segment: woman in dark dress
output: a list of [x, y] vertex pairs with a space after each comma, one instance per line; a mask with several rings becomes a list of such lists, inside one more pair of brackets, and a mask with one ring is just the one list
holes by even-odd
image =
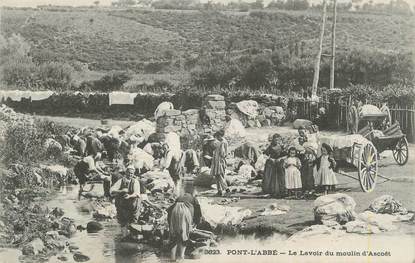
[[274, 134], [271, 143], [268, 147], [263, 153], [269, 157], [265, 164], [263, 181], [262, 182], [262, 191], [273, 196], [277, 197], [283, 195], [285, 191], [285, 184], [284, 171], [282, 167], [281, 160], [280, 158], [286, 155], [283, 149], [282, 137], [278, 134]]

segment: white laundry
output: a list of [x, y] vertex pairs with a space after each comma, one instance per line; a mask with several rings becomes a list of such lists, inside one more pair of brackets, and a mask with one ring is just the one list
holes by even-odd
[[180, 138], [176, 133], [172, 132], [171, 132], [167, 134], [165, 138], [165, 142], [169, 147], [170, 150], [176, 153], [179, 152], [181, 152], [180, 139]]
[[172, 103], [170, 102], [161, 102], [157, 107], [154, 113], [155, 120], [159, 119], [157, 118], [161, 116], [162, 116], [165, 111], [174, 109], [174, 107]]
[[240, 207], [226, 206], [216, 204], [212, 204], [212, 201], [206, 198], [200, 197], [198, 199], [201, 209], [203, 215], [205, 219], [212, 227], [216, 227], [219, 224], [223, 224], [227, 225], [228, 224], [237, 225], [241, 223], [244, 218], [250, 216], [252, 213], [252, 211], [248, 209]]
[[12, 101], [21, 101], [21, 98], [27, 98], [27, 100], [30, 96], [29, 91], [13, 90], [3, 90], [5, 91], [1, 91], [1, 98], [4, 98], [6, 101], [9, 97]]
[[320, 146], [322, 143], [326, 143], [331, 146], [331, 147], [340, 149], [344, 148], [353, 147], [354, 143], [358, 143], [364, 145], [371, 143], [366, 138], [359, 134], [354, 134], [350, 135], [346, 135], [340, 136], [336, 135], [320, 136], [319, 137]]
[[119, 92], [113, 92], [109, 93], [109, 105], [115, 105], [113, 104], [122, 105], [132, 105], [134, 104], [134, 100], [137, 95], [137, 93]]
[[245, 164], [241, 166], [238, 171], [238, 176], [239, 176], [245, 179], [251, 179], [252, 175], [252, 173], [256, 174], [255, 168], [251, 166], [252, 165]]
[[128, 158], [136, 169], [141, 169], [145, 168], [149, 170], [153, 169], [154, 164], [154, 160], [153, 156], [152, 156], [140, 148], [136, 148], [131, 150], [128, 156]]
[[34, 101], [44, 100], [50, 97], [55, 92], [49, 91], [32, 91], [30, 94], [31, 100]]
[[156, 132], [156, 127], [155, 123], [150, 121], [146, 119], [143, 119], [128, 128], [125, 133], [125, 137], [128, 138], [132, 136], [136, 136], [143, 137], [147, 140], [150, 135]]
[[250, 117], [256, 117], [258, 114], [258, 109], [259, 107], [257, 102], [253, 100], [246, 100], [236, 103], [237, 108], [243, 113], [249, 116]]
[[373, 105], [367, 104], [361, 107], [359, 114], [360, 117], [368, 115], [383, 115], [384, 113], [377, 107]]
[[226, 124], [225, 131], [225, 137], [229, 138], [236, 137], [246, 137], [246, 131], [244, 126], [240, 121], [236, 119], [232, 119]]

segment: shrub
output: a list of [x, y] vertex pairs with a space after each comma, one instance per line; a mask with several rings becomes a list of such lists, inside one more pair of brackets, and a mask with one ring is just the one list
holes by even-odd
[[209, 87], [220, 86], [225, 87], [229, 85], [229, 83], [240, 75], [240, 70], [234, 61], [218, 58], [213, 58], [202, 60], [191, 72], [191, 79], [193, 83], [198, 86], [204, 86]]
[[246, 85], [252, 88], [258, 88], [262, 86], [265, 87], [270, 87], [270, 79], [273, 72], [273, 64], [270, 58], [263, 56], [256, 56], [252, 62], [245, 72], [242, 73], [241, 80], [242, 84]]
[[6, 162], [17, 162], [15, 161], [24, 162], [35, 162], [44, 158], [45, 152], [42, 146], [47, 137], [46, 133], [42, 132], [35, 123], [27, 121], [17, 121], [13, 122], [8, 126], [5, 137], [5, 144], [2, 150], [2, 156]]
[[47, 62], [42, 64], [38, 67], [37, 76], [42, 86], [52, 90], [67, 90], [70, 85], [72, 81], [72, 75], [74, 71], [73, 67], [66, 63], [60, 62]]
[[106, 92], [120, 90], [125, 83], [131, 78], [130, 74], [124, 71], [111, 71], [98, 80], [86, 81], [82, 82], [80, 85], [80, 89], [83, 90], [99, 91]]

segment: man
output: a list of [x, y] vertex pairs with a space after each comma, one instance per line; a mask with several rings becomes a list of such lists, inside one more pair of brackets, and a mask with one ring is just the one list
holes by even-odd
[[213, 154], [216, 147], [215, 146], [215, 138], [211, 135], [208, 136], [208, 137], [204, 139], [204, 143], [202, 149], [202, 160], [205, 166], [209, 167], [210, 169], [212, 162]]
[[218, 196], [222, 196], [224, 189], [228, 194], [230, 191], [226, 182], [225, 177], [225, 173], [227, 165], [226, 160], [228, 153], [228, 143], [224, 137], [225, 131], [224, 130], [217, 131], [214, 136], [219, 142], [219, 143], [213, 154], [211, 170], [211, 175], [216, 178], [217, 188], [218, 192], [217, 193]]
[[120, 225], [123, 238], [129, 235], [128, 226], [138, 220], [141, 202], [140, 193], [140, 183], [134, 176], [135, 172], [135, 168], [132, 166], [128, 166], [126, 172], [125, 176], [116, 182], [111, 188], [111, 194], [115, 199], [115, 204], [117, 212], [117, 218]]

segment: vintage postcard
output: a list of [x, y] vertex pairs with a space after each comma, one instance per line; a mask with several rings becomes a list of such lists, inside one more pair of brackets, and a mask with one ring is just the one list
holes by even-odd
[[222, 262], [415, 263], [415, 0], [0, 0], [0, 263], [31, 262], [54, 263]]

